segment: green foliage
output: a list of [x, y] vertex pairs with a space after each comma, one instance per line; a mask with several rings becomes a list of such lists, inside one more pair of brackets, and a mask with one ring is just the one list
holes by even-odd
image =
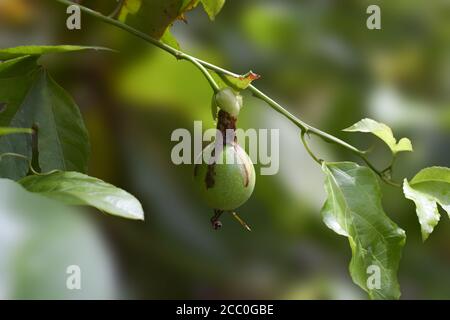
[[422, 238], [424, 242], [433, 231], [434, 227], [438, 224], [440, 217], [437, 204], [438, 204], [450, 215], [450, 169], [445, 167], [430, 167], [422, 170], [408, 183], [407, 179], [404, 179], [403, 190], [406, 198], [414, 201], [419, 222], [421, 226]]
[[138, 14], [140, 11], [140, 16], [145, 19], [147, 27], [151, 36], [173, 47], [178, 49], [179, 45], [177, 41], [170, 31], [170, 28], [176, 20], [185, 20], [185, 13], [195, 8], [201, 2], [204, 8], [211, 20], [214, 20], [216, 15], [220, 12], [226, 0], [157, 0], [153, 1], [131, 0], [125, 0], [122, 4], [119, 13], [118, 19], [123, 22], [125, 22], [129, 14], [134, 15]]
[[[44, 54], [69, 52], [85, 50], [109, 50], [101, 47], [92, 47], [64, 45], [66, 46], [23, 46], [12, 48], [0, 49], [0, 59], [6, 60], [0, 64], [0, 103], [6, 105], [6, 109], [0, 115], [0, 126], [23, 128], [35, 128], [38, 145], [39, 164], [41, 170], [48, 171], [56, 169], [86, 172], [89, 152], [89, 142], [88, 135], [78, 108], [73, 100], [51, 77], [46, 70], [37, 64], [38, 58]], [[0, 138], [0, 153], [14, 153], [22, 155], [31, 160], [33, 153], [32, 136], [15, 135]], [[10, 158], [4, 158], [0, 163], [0, 176], [16, 180], [25, 176], [28, 171], [28, 165], [26, 161]]]
[[[323, 219], [326, 225], [335, 232], [348, 238], [352, 252], [352, 258], [349, 268], [353, 281], [367, 292], [372, 299], [398, 299], [400, 295], [399, 286], [397, 280], [397, 271], [401, 254], [401, 250], [405, 243], [405, 232], [389, 219], [383, 210], [381, 202], [381, 192], [377, 178], [373, 172], [369, 169], [351, 162], [339, 162], [335, 163], [323, 163], [322, 168], [326, 176], [325, 187], [328, 197], [322, 210]], [[372, 288], [368, 286], [368, 268], [372, 265], [379, 266], [381, 279], [380, 288]]]
[[211, 20], [214, 20], [216, 16], [221, 10], [225, 3], [225, 0], [201, 0], [203, 6], [208, 15]]
[[180, 49], [180, 46], [177, 40], [170, 31], [170, 28], [167, 28], [160, 40], [166, 44], [178, 50]]
[[[39, 68], [24, 76], [18, 77], [11, 82], [11, 78], [1, 79], [0, 100], [6, 103], [7, 110], [2, 115], [0, 119], [0, 125], [14, 127], [36, 128], [37, 134], [39, 165], [44, 172], [56, 169], [86, 172], [89, 152], [89, 143], [88, 134], [77, 106], [70, 96], [57, 84], [43, 68]], [[25, 156], [31, 160], [33, 146], [31, 136], [15, 135], [1, 138], [0, 143], [0, 152], [14, 152]], [[26, 162], [15, 159], [6, 159], [0, 163], [0, 176], [18, 179], [26, 175], [28, 170]]]
[[[90, 205], [109, 213], [131, 219], [143, 219], [143, 211], [139, 202], [131, 195], [124, 191], [102, 181], [82, 174], [87, 171], [88, 159], [90, 147], [88, 134], [78, 107], [68, 93], [54, 81], [45, 69], [37, 64], [37, 56], [47, 53], [65, 52], [99, 48], [75, 46], [34, 46], [30, 47], [20, 47], [0, 50], [1, 57], [11, 59], [0, 64], [0, 102], [7, 107], [0, 115], [0, 135], [9, 135], [0, 138], [0, 154], [13, 153], [23, 157], [29, 161], [12, 157], [0, 157], [0, 176], [16, 180], [23, 178], [27, 175], [33, 155], [37, 155], [37, 162], [42, 172], [62, 170], [51, 174], [30, 176], [20, 182], [32, 192], [39, 192], [67, 203]], [[31, 135], [19, 135], [11, 133], [33, 133], [32, 129], [21, 128], [32, 128], [36, 129], [37, 150], [33, 150], [33, 141]]]
[[34, 70], [37, 66], [37, 56], [23, 56], [15, 58], [0, 63], [0, 78], [8, 78], [29, 73]]
[[[0, 101], [4, 106], [4, 110], [0, 114], [0, 126], [5, 127], [26, 127], [30, 128], [34, 125], [29, 121], [30, 116], [24, 109], [26, 103], [33, 102], [26, 98], [29, 90], [33, 82], [33, 77], [37, 68], [35, 60], [28, 57], [24, 57], [8, 61], [0, 64]], [[0, 137], [0, 154], [5, 153], [15, 153], [20, 154], [30, 159], [32, 155], [32, 143], [31, 136], [27, 135], [9, 135]], [[0, 177], [10, 178], [16, 180], [26, 175], [28, 171], [28, 164], [23, 160], [11, 158], [3, 158], [0, 162]], [[19, 109], [23, 111], [18, 113]]]
[[406, 151], [413, 151], [411, 141], [407, 138], [401, 138], [398, 142], [394, 136], [391, 128], [384, 124], [368, 118], [365, 118], [350, 127], [343, 130], [349, 132], [360, 132], [371, 133], [378, 137], [386, 143], [394, 155], [399, 152]]
[[[71, 99], [36, 62], [41, 54], [104, 48], [69, 46], [33, 46], [0, 50], [0, 59], [8, 60], [0, 64], [0, 104], [6, 104], [6, 111], [0, 113], [0, 135], [26, 130], [13, 128], [36, 128], [38, 148], [33, 151], [31, 135], [10, 135], [0, 138], [0, 152], [14, 152], [24, 156], [31, 161], [33, 156], [38, 156], [39, 168], [46, 172], [55, 169], [85, 171], [89, 144], [86, 131], [77, 107]], [[365, 158], [365, 153], [331, 135], [303, 123], [267, 97], [263, 97], [264, 101], [296, 124], [304, 133], [309, 130], [326, 141], [335, 143], [352, 151], [369, 165], [370, 169], [350, 162], [332, 163], [322, 162], [322, 169], [326, 176], [325, 187], [328, 197], [322, 211], [326, 225], [337, 233], [348, 238], [352, 252], [350, 271], [353, 281], [367, 292], [371, 298], [398, 298], [400, 294], [397, 273], [402, 248], [406, 239], [404, 231], [391, 221], [382, 208], [380, 189], [376, 174], [386, 181], [391, 182], [389, 170], [379, 171]], [[288, 77], [295, 88], [299, 87], [298, 69], [303, 72], [303, 81], [309, 85], [319, 82], [326, 88], [328, 84], [313, 67], [291, 63], [307, 53], [315, 57], [322, 67], [334, 76], [336, 69], [331, 69], [324, 59], [336, 50], [323, 50], [322, 54], [308, 43], [320, 44], [330, 40], [310, 41], [318, 38], [320, 28], [309, 28], [315, 32], [300, 43], [294, 41], [289, 30], [299, 29], [296, 19], [277, 10], [249, 10], [243, 21], [256, 44], [269, 50], [275, 44], [282, 49], [282, 55], [276, 59], [278, 72], [282, 75], [281, 85], [285, 87]], [[124, 191], [102, 181], [77, 172], [57, 172], [26, 177], [19, 182], [29, 190], [69, 204], [89, 205], [112, 214], [133, 219], [143, 219], [142, 207], [134, 197]], [[146, 24], [146, 33], [177, 49], [179, 45], [170, 32], [171, 25], [177, 20], [186, 20], [185, 13], [201, 3], [212, 21], [224, 4], [225, 0], [123, 0], [118, 19], [125, 22], [128, 15], [143, 14], [138, 18]], [[193, 110], [203, 103], [196, 103], [204, 91], [190, 72], [183, 76], [172, 78], [166, 61], [154, 56], [150, 66], [159, 68], [161, 76], [149, 79], [147, 70], [140, 67], [130, 73], [129, 79], [120, 80], [127, 91], [143, 92], [143, 98], [163, 98], [182, 109]], [[403, 189], [406, 197], [415, 201], [423, 238], [427, 238], [440, 218], [437, 203], [450, 214], [450, 201], [449, 190], [450, 176], [448, 168], [434, 167], [422, 170], [409, 182], [405, 179]], [[391, 129], [385, 124], [366, 118], [343, 131], [373, 133], [388, 145], [394, 157], [399, 152], [412, 151], [411, 141], [405, 137], [397, 141]], [[241, 76], [233, 76], [217, 67], [192, 57], [191, 62], [216, 71], [210, 71], [220, 88], [231, 87], [236, 91], [245, 90], [259, 76], [251, 72]], [[18, 179], [28, 174], [29, 164], [25, 161], [14, 159], [0, 161], [0, 175]], [[379, 266], [382, 285], [378, 288], [368, 285], [370, 266]], [[340, 57], [336, 56], [332, 58], [345, 63], [355, 60], [353, 55], [347, 54], [344, 45]], [[300, 20], [306, 25], [327, 14], [320, 13]], [[212, 206], [229, 209], [230, 199], [219, 199], [221, 203]], [[214, 118], [217, 112], [217, 104], [214, 99], [210, 107]], [[220, 195], [237, 188], [225, 187], [218, 191]], [[182, 57], [166, 47], [158, 46], [177, 57]], [[204, 167], [199, 181], [204, 188]], [[249, 87], [256, 97], [262, 98], [256, 89]], [[309, 153], [315, 160], [320, 162], [306, 144]], [[182, 96], [184, 92], [192, 97], [191, 101]], [[230, 183], [240, 183], [240, 179], [231, 179]], [[299, 59], [308, 63], [314, 59]], [[338, 23], [336, 31], [343, 31]], [[394, 65], [403, 65], [395, 61]], [[173, 93], [175, 87], [178, 95]]]
[[19, 181], [28, 191], [38, 193], [70, 205], [86, 205], [94, 207], [102, 211], [125, 218], [131, 219], [144, 220], [144, 215], [142, 207], [138, 200], [130, 194], [125, 191], [103, 181], [77, 172], [56, 172], [46, 175], [39, 175], [29, 176]]
[[156, 0], [152, 1], [143, 1], [139, 10], [140, 16], [145, 17], [147, 31], [153, 38], [160, 39], [166, 31], [176, 20], [184, 18], [184, 13], [193, 8], [198, 4], [198, 0]]
[[34, 123], [38, 123], [38, 139], [39, 161], [40, 168], [45, 172], [55, 169], [70, 171], [73, 170], [83, 172], [87, 172], [88, 158], [90, 148], [88, 134], [78, 107], [70, 96], [45, 71], [41, 71], [36, 76], [36, 80], [33, 90], [27, 94], [35, 104], [35, 112]]

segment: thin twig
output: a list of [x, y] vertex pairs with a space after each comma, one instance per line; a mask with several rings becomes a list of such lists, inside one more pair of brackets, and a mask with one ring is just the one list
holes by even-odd
[[319, 159], [310, 148], [308, 143], [305, 138], [306, 131], [304, 130], [302, 130], [301, 133], [301, 139], [304, 146], [307, 152], [315, 162], [316, 162], [320, 165], [322, 164], [323, 160]]

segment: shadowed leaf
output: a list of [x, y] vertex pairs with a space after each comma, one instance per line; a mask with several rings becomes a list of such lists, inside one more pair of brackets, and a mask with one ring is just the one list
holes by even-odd
[[[39, 167], [45, 172], [56, 169], [86, 172], [90, 146], [87, 132], [78, 107], [72, 99], [48, 74], [42, 67], [27, 75], [14, 78], [0, 79], [0, 101], [6, 102], [6, 111], [0, 114], [0, 126], [27, 128], [36, 128], [39, 156]], [[0, 138], [0, 153], [11, 152], [21, 154], [30, 159], [32, 150], [31, 136], [26, 135], [11, 135]], [[25, 176], [28, 170], [28, 164], [24, 161], [10, 158], [0, 162], [0, 176], [15, 179]]]

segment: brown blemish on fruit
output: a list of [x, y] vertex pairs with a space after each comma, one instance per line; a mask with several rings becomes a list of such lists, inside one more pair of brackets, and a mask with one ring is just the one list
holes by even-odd
[[246, 163], [238, 151], [238, 145], [236, 144], [235, 143], [234, 148], [236, 152], [235, 154], [239, 157], [240, 164], [240, 168], [243, 174], [244, 182], [244, 187], [248, 187], [250, 180], [250, 173]]
[[[218, 114], [217, 130], [221, 133], [223, 141], [223, 145], [229, 144], [233, 142], [236, 142], [237, 140], [235, 133], [236, 128], [237, 118], [232, 116], [228, 113], [222, 110], [220, 110]], [[227, 136], [227, 130], [229, 134]]]

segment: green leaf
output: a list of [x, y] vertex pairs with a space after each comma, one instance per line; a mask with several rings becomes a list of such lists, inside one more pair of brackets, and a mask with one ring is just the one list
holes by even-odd
[[201, 0], [203, 6], [208, 15], [211, 20], [214, 20], [216, 16], [221, 10], [224, 4], [225, 4], [225, 0]]
[[129, 14], [136, 14], [140, 9], [142, 4], [142, 0], [124, 0], [123, 3], [119, 13], [119, 17], [118, 19], [123, 22], [125, 22], [128, 15]]
[[245, 90], [253, 81], [259, 79], [261, 76], [251, 71], [243, 75], [236, 76], [236, 77], [228, 75], [215, 73], [217, 72], [210, 71], [212, 76], [221, 89], [226, 87], [230, 87], [237, 91]]
[[360, 132], [371, 133], [378, 137], [386, 143], [389, 147], [394, 155], [399, 152], [406, 151], [413, 151], [411, 141], [407, 138], [402, 138], [397, 142], [390, 127], [387, 126], [387, 125], [368, 118], [365, 118], [350, 127], [343, 130], [349, 132]]
[[29, 176], [19, 181], [28, 190], [46, 196], [71, 205], [85, 205], [94, 207], [102, 211], [125, 218], [143, 220], [144, 216], [143, 210], [141, 204], [135, 197], [123, 190], [101, 180], [76, 172], [57, 172], [47, 175]]
[[[77, 106], [70, 96], [41, 68], [27, 75], [13, 78], [0, 79], [0, 102], [6, 103], [6, 110], [0, 114], [0, 126], [31, 128], [36, 128], [38, 145], [39, 165], [42, 171], [46, 172], [56, 169], [68, 171], [75, 171], [86, 172], [90, 147], [88, 134]], [[0, 153], [11, 152], [22, 154], [31, 160], [32, 150], [31, 136], [21, 135], [12, 135], [0, 138]], [[16, 180], [26, 175], [28, 171], [28, 165], [25, 161], [9, 158], [0, 161], [0, 176]]]
[[145, 27], [151, 36], [162, 41], [175, 48], [179, 48], [177, 41], [170, 32], [170, 28], [176, 20], [186, 20], [185, 13], [195, 8], [201, 2], [212, 21], [224, 4], [225, 0], [154, 0], [150, 1], [134, 0], [125, 0], [119, 12], [119, 20], [123, 22], [130, 18], [130, 23], [134, 22], [130, 14], [135, 15], [135, 21], [139, 23], [145, 20]]
[[161, 39], [165, 33], [176, 20], [185, 20], [184, 14], [198, 5], [199, 0], [154, 0], [150, 1], [142, 1], [139, 12], [138, 12], [133, 16], [128, 16], [130, 23], [136, 22], [141, 24], [144, 20], [144, 29], [153, 37], [157, 39]]
[[23, 56], [39, 56], [44, 54], [57, 53], [61, 53], [78, 51], [91, 50], [104, 50], [111, 51], [113, 50], [102, 47], [86, 46], [62, 45], [57, 46], [21, 46], [12, 48], [8, 48], [0, 49], [0, 60], [7, 60]]
[[88, 133], [83, 121], [79, 108], [73, 100], [62, 87], [59, 86], [45, 71], [41, 71], [37, 76], [35, 84], [36, 95], [34, 100], [38, 110], [35, 114], [34, 120], [38, 127], [38, 135], [39, 165], [43, 172], [47, 172], [56, 169], [68, 171], [72, 171], [87, 172], [88, 160], [90, 149]]
[[33, 132], [33, 130], [28, 128], [16, 128], [4, 127], [0, 127], [0, 136], [3, 135], [15, 134], [22, 133], [32, 134]]
[[180, 12], [182, 12], [182, 14], [185, 12], [193, 9], [199, 4], [200, 0], [181, 0], [181, 3]]
[[[377, 177], [369, 168], [350, 162], [339, 162], [335, 163], [323, 163], [322, 168], [326, 175], [325, 186], [328, 197], [322, 209], [322, 213], [325, 224], [335, 232], [348, 238], [352, 252], [352, 257], [349, 268], [351, 276], [354, 282], [367, 292], [372, 299], [398, 299], [400, 295], [399, 286], [397, 280], [397, 271], [401, 255], [401, 251], [406, 239], [405, 232], [389, 219], [383, 210], [381, 202], [381, 193]], [[380, 278], [379, 287], [370, 282], [370, 269], [373, 265], [380, 270]]]
[[0, 78], [6, 78], [13, 77], [26, 74], [34, 71], [37, 67], [37, 58], [39, 57], [33, 56], [24, 56], [12, 59], [0, 63]]
[[169, 29], [168, 27], [164, 34], [161, 38], [160, 40], [164, 43], [178, 50], [180, 50], [180, 46], [177, 40], [170, 31], [170, 27]]
[[422, 170], [408, 183], [407, 179], [404, 180], [403, 189], [406, 198], [414, 201], [416, 207], [416, 211], [421, 227], [422, 238], [424, 242], [433, 231], [434, 227], [438, 224], [440, 217], [437, 204], [438, 204], [450, 215], [450, 169], [446, 167], [430, 167]]
[[[32, 85], [37, 66], [30, 58], [23, 57], [8, 61], [0, 64], [0, 101], [2, 112], [0, 112], [0, 126], [7, 127], [32, 127], [31, 121], [29, 120], [28, 115], [23, 112], [17, 117], [14, 115], [19, 114], [20, 107], [28, 103], [27, 94]], [[0, 137], [0, 154], [7, 153], [14, 153], [23, 155], [27, 158], [31, 160], [32, 152], [31, 136], [27, 135], [9, 135]], [[9, 157], [3, 157], [0, 162], [0, 177], [17, 180], [26, 175], [29, 169], [29, 164], [25, 160]]]

